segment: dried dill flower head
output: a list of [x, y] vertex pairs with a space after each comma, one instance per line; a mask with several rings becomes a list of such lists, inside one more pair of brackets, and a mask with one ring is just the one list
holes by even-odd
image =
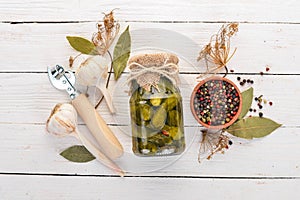
[[[224, 67], [226, 71], [226, 75], [228, 71], [226, 64], [227, 64], [234, 54], [236, 50], [236, 47], [231, 55], [230, 52], [230, 39], [238, 30], [238, 23], [231, 23], [229, 24], [224, 24], [221, 28], [218, 33], [212, 36], [209, 43], [201, 50], [197, 59], [199, 61], [203, 59], [204, 59], [206, 64], [207, 70], [205, 74], [203, 74], [205, 75], [209, 73], [215, 73]], [[198, 78], [201, 78], [203, 75], [200, 75]]]
[[205, 129], [200, 131], [202, 132], [202, 138], [201, 140], [198, 156], [198, 162], [201, 163], [201, 160], [206, 159], [211, 159], [213, 155], [219, 152], [224, 153], [226, 149], [228, 149], [231, 144], [232, 146], [232, 142], [230, 139], [227, 135], [225, 135], [223, 130], [217, 130], [217, 131]]
[[120, 26], [118, 22], [115, 21], [113, 13], [114, 10], [113, 9], [110, 13], [106, 14], [104, 12], [103, 23], [97, 23], [97, 27], [98, 31], [92, 35], [92, 41], [96, 47], [99, 54], [100, 55], [104, 55], [107, 51], [108, 50], [119, 31]]

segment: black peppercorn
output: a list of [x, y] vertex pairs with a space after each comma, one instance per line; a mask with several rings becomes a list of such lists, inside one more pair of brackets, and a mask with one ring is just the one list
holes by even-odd
[[263, 117], [263, 113], [261, 112], [259, 112], [259, 117]]

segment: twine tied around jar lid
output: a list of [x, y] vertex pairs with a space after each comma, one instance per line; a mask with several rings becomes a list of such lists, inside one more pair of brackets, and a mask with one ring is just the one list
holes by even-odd
[[128, 62], [128, 66], [131, 72], [127, 82], [131, 83], [132, 80], [136, 80], [140, 87], [143, 87], [146, 91], [150, 91], [152, 86], [156, 88], [161, 76], [168, 78], [172, 83], [176, 85], [179, 81], [178, 75], [179, 71], [178, 66], [178, 58], [176, 55], [167, 53], [157, 53], [153, 54], [144, 54], [135, 56], [131, 58]]

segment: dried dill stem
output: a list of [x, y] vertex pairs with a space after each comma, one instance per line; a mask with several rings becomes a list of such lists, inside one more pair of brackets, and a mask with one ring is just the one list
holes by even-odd
[[[97, 23], [97, 27], [98, 31], [92, 35], [92, 41], [96, 47], [99, 54], [99, 55], [103, 55], [107, 52], [111, 60], [111, 64], [109, 72], [109, 75], [106, 82], [106, 87], [107, 89], [109, 84], [110, 78], [112, 73], [113, 65], [112, 66], [113, 60], [111, 54], [108, 49], [110, 47], [119, 31], [120, 27], [120, 25], [117, 21], [116, 22], [113, 14], [114, 8], [110, 13], [106, 14], [104, 12], [103, 24], [99, 23]], [[95, 107], [96, 108], [99, 106], [103, 99], [103, 96], [99, 101]]]
[[202, 159], [203, 160], [204, 158], [208, 159], [208, 160], [212, 158], [213, 155], [219, 152], [224, 153], [224, 150], [229, 148], [229, 144], [230, 146], [232, 143], [232, 142], [228, 136], [224, 135], [224, 131], [222, 130], [213, 131], [205, 129], [200, 131], [202, 132], [202, 139], [200, 143], [200, 146], [198, 156], [198, 161], [200, 164]]
[[69, 67], [72, 68], [75, 60], [80, 56], [83, 54], [81, 53], [80, 53], [74, 57], [72, 56], [69, 57]]
[[[218, 32], [218, 33], [212, 36], [209, 43], [201, 50], [197, 59], [197, 61], [204, 59], [207, 69], [205, 73], [197, 77], [198, 79], [210, 73], [216, 73], [224, 67], [226, 71], [224, 77], [227, 75], [228, 71], [226, 64], [228, 63], [234, 54], [236, 50], [236, 47], [234, 50], [232, 54], [230, 54], [230, 39], [238, 30], [238, 23], [232, 23], [228, 24], [224, 24]], [[208, 66], [211, 65], [213, 66]]]

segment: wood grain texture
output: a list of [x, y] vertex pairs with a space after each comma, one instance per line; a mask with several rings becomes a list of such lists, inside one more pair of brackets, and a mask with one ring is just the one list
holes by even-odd
[[115, 8], [121, 8], [116, 12], [119, 20], [142, 21], [207, 21], [211, 22], [218, 21], [238, 21], [261, 22], [281, 22], [296, 23], [300, 21], [299, 5], [296, 0], [290, 0], [286, 1], [282, 0], [267, 0], [263, 1], [257, 0], [248, 1], [232, 0], [218, 0], [214, 1], [204, 0], [175, 1], [169, 0], [162, 1], [158, 0], [148, 1], [143, 0], [139, 1], [124, 0], [120, 1], [111, 1], [107, 0], [99, 1], [88, 0], [84, 1], [70, 0], [66, 1], [56, 0], [49, 1], [37, 0], [27, 0], [23, 1], [17, 0], [12, 1], [6, 0], [2, 0], [0, 7], [0, 21], [86, 21], [102, 19], [101, 12], [108, 12]]
[[[68, 66], [69, 56], [74, 56], [79, 54], [71, 48], [66, 39], [67, 35], [75, 35], [85, 37], [89, 39], [95, 30], [95, 21], [90, 23], [54, 24], [0, 24], [0, 30], [1, 36], [0, 41], [2, 62], [0, 62], [0, 72], [46, 72], [46, 67], [58, 64]], [[300, 74], [300, 68], [298, 67], [300, 50], [300, 40], [297, 38], [300, 31], [300, 26], [287, 24], [240, 24], [240, 30], [236, 36], [232, 38], [232, 48], [237, 47], [237, 51], [235, 55], [228, 65], [230, 69], [234, 69], [238, 73], [258, 73], [265, 70], [266, 65], [271, 67], [270, 73], [275, 74]], [[205, 64], [196, 62], [199, 52], [203, 46], [207, 44], [211, 35], [217, 32], [222, 24], [200, 23], [121, 23], [123, 29], [129, 24], [132, 38], [132, 50], [136, 53], [139, 48], [157, 48], [173, 52], [182, 58], [188, 60], [187, 64], [180, 64], [180, 72], [186, 72], [205, 71]], [[76, 67], [85, 59], [81, 58], [75, 64]]]
[[46, 200], [57, 199], [69, 199], [76, 200], [87, 199], [91, 200], [108, 199], [140, 199], [151, 200], [155, 198], [160, 199], [166, 199], [171, 200], [187, 198], [191, 200], [197, 200], [202, 198], [231, 200], [234, 199], [243, 199], [248, 200], [253, 199], [262, 200], [267, 198], [276, 199], [281, 199], [288, 198], [299, 199], [300, 195], [296, 192], [299, 188], [300, 179], [282, 180], [238, 180], [232, 179], [228, 180], [218, 179], [198, 179], [180, 178], [176, 179], [168, 178], [125, 178], [121, 179], [117, 178], [73, 177], [30, 176], [25, 179], [21, 176], [5, 176], [1, 175], [0, 179], [7, 184], [1, 185], [0, 194], [2, 198], [9, 199], [14, 194], [15, 199], [28, 199], [35, 200], [42, 199]]
[[[299, 64], [300, 2], [295, 0], [268, 0], [264, 1], [256, 0], [249, 1], [239, 0], [201, 0], [175, 1], [167, 0], [139, 1], [125, 0], [119, 1], [41, 0], [0, 0], [0, 154], [2, 161], [0, 165], [0, 199], [167, 199], [267, 199], [283, 199], [288, 198], [299, 199], [300, 180], [299, 159], [300, 145], [299, 96], [300, 88], [299, 81], [300, 71]], [[76, 52], [69, 45], [65, 37], [69, 35], [83, 36], [89, 39], [95, 30], [95, 23], [103, 18], [101, 12], [107, 12], [114, 8], [120, 8], [116, 13], [116, 18], [121, 21], [121, 30], [129, 25], [132, 36], [134, 53], [143, 48], [166, 50], [177, 54], [181, 58], [180, 66], [181, 76], [184, 80], [181, 87], [184, 107], [185, 133], [192, 139], [185, 153], [173, 164], [151, 173], [131, 173], [128, 177], [122, 178], [114, 177], [112, 171], [106, 168], [96, 161], [82, 164], [72, 163], [59, 156], [60, 152], [69, 146], [80, 143], [74, 138], [57, 138], [45, 132], [45, 122], [53, 106], [57, 103], [70, 102], [66, 93], [55, 90], [49, 83], [45, 67], [60, 64], [67, 66], [69, 55], [75, 56]], [[262, 95], [274, 103], [272, 107], [264, 105], [264, 115], [284, 125], [267, 137], [249, 141], [233, 137], [234, 144], [223, 154], [217, 154], [210, 160], [200, 164], [196, 161], [201, 137], [199, 129], [189, 110], [189, 100], [192, 89], [195, 85], [196, 73], [204, 71], [204, 64], [195, 62], [199, 51], [208, 41], [210, 36], [226, 21], [241, 21], [239, 33], [232, 39], [232, 47], [239, 48], [228, 66], [236, 72], [227, 77], [235, 81], [237, 76], [254, 79], [254, 95]], [[124, 145], [126, 154], [130, 154], [131, 142], [122, 131], [129, 120], [118, 121], [111, 116], [103, 101], [98, 111]], [[123, 96], [113, 101], [117, 104], [125, 105], [128, 99]], [[79, 128], [84, 134], [89, 132], [81, 120]], [[266, 65], [272, 69], [264, 76], [259, 75], [259, 71], [265, 71]], [[119, 83], [112, 81], [110, 85], [110, 91]], [[78, 65], [85, 57], [81, 57], [74, 65]], [[118, 164], [123, 165], [122, 160], [118, 160]], [[127, 74], [121, 76], [126, 79]]]
[[[178, 161], [167, 167], [163, 167], [165, 163], [153, 163], [153, 169], [160, 169], [150, 173], [139, 173], [147, 170], [148, 166], [132, 170], [128, 175], [155, 176], [177, 176], [216, 177], [296, 177], [300, 178], [300, 163], [298, 153], [300, 150], [300, 136], [298, 133], [298, 128], [281, 128], [267, 137], [261, 139], [245, 140], [232, 137], [234, 143], [224, 155], [218, 153], [209, 161], [204, 160], [200, 165], [197, 160], [199, 145], [201, 138], [200, 132], [190, 127], [185, 127], [185, 135], [196, 134], [192, 143], [188, 143], [186, 152], [182, 155]], [[6, 161], [1, 163], [0, 168], [0, 173], [22, 173], [45, 174], [64, 174], [97, 175], [110, 175], [114, 173], [96, 161], [76, 164], [68, 161], [59, 155], [63, 150], [80, 142], [72, 137], [60, 138], [47, 134], [44, 125], [21, 124], [7, 125], [2, 124], [0, 138], [2, 142], [0, 148], [0, 156]], [[130, 141], [130, 138], [121, 131], [121, 127], [113, 126], [112, 129], [124, 147], [125, 155], [132, 154]], [[88, 129], [84, 126], [80, 126], [79, 129], [84, 134], [88, 133]], [[120, 167], [126, 166], [126, 162], [118, 161]]]
[[[46, 74], [35, 74], [27, 73], [25, 74], [0, 74], [0, 91], [2, 95], [0, 97], [0, 107], [1, 111], [0, 120], [1, 123], [21, 123], [25, 124], [30, 123], [44, 123], [48, 117], [52, 108], [58, 103], [68, 102], [70, 101], [66, 92], [57, 90], [50, 84]], [[299, 117], [298, 113], [293, 111], [300, 109], [300, 103], [296, 94], [300, 91], [299, 79], [298, 76], [287, 75], [277, 76], [244, 75], [239, 77], [246, 78], [252, 78], [255, 83], [253, 87], [255, 88], [254, 94], [257, 96], [263, 94], [266, 99], [271, 100], [274, 104], [273, 106], [265, 105], [263, 110], [266, 117], [270, 117], [286, 126], [299, 126]], [[182, 81], [186, 82], [180, 86], [183, 98], [184, 116], [185, 124], [190, 126], [197, 124], [190, 111], [190, 96], [194, 87], [198, 83], [195, 81], [196, 75], [190, 74], [182, 74]], [[98, 109], [98, 111], [107, 123], [112, 124], [118, 123], [114, 117], [110, 114], [104, 101], [103, 101]], [[123, 94], [112, 101], [116, 106], [121, 105], [127, 106], [128, 97], [125, 92], [126, 88], [119, 91]], [[115, 81], [111, 81], [110, 90], [114, 90]], [[236, 79], [236, 75], [227, 76], [237, 83]], [[123, 124], [129, 124], [129, 121], [124, 121]], [[122, 77], [126, 80], [126, 74]], [[242, 91], [248, 87], [242, 87]]]

